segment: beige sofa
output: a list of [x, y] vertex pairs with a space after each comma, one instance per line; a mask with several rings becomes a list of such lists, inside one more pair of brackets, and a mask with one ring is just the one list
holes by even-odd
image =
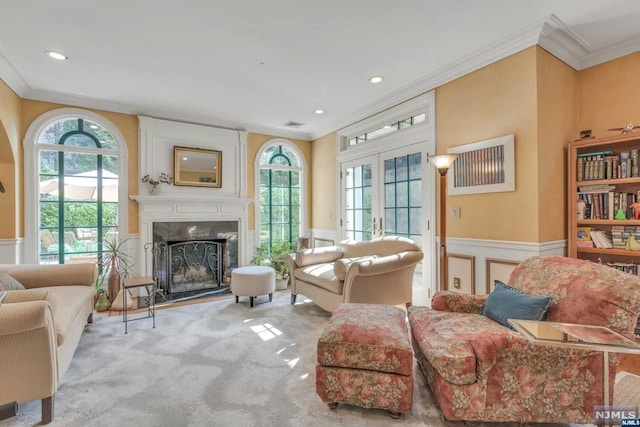
[[57, 265], [0, 265], [0, 272], [6, 273], [22, 284], [27, 289], [8, 291], [0, 307], [0, 405], [13, 401], [23, 402], [42, 399], [42, 424], [50, 423], [53, 418], [53, 397], [59, 383], [69, 366], [86, 324], [92, 321], [94, 289], [93, 285], [97, 276], [96, 264], [77, 264]]
[[369, 241], [359, 242], [349, 240], [341, 242], [336, 246], [308, 249], [289, 255], [287, 259], [291, 274], [291, 303], [295, 305], [297, 294], [303, 294], [325, 310], [333, 312], [339, 303], [373, 303], [397, 305], [410, 303], [412, 299], [412, 285], [414, 272], [417, 264], [423, 257], [423, 251], [411, 240], [403, 237], [387, 236]]

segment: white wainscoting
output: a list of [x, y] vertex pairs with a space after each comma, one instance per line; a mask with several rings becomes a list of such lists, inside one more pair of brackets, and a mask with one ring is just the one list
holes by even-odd
[[310, 229], [311, 235], [311, 247], [320, 246], [329, 246], [338, 244], [337, 237], [337, 230], [331, 229], [323, 229], [313, 228]]
[[0, 264], [18, 264], [22, 263], [23, 243], [23, 238], [13, 238], [11, 239], [0, 239]]
[[462, 264], [465, 271], [458, 273], [454, 270], [460, 265], [460, 256], [474, 257], [475, 273], [475, 294], [484, 294], [493, 287], [493, 279], [506, 281], [513, 268], [520, 262], [530, 257], [546, 255], [566, 256], [566, 240], [537, 243], [501, 241], [493, 240], [456, 238], [447, 237], [447, 252], [459, 257], [452, 263], [450, 262], [448, 272], [451, 290], [453, 277], [458, 277], [467, 275], [470, 263]]

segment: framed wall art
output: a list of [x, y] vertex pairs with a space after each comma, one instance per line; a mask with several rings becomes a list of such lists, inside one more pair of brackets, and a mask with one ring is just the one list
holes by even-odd
[[186, 147], [174, 146], [174, 184], [184, 186], [192, 186], [221, 188], [221, 175], [222, 155], [222, 151]]
[[455, 195], [500, 192], [515, 191], [514, 138], [513, 134], [450, 148], [446, 152], [459, 154], [449, 172], [448, 185], [448, 195]]

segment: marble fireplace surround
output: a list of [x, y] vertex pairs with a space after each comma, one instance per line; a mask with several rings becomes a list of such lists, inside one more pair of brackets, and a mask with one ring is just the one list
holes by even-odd
[[[237, 222], [237, 266], [248, 265], [253, 247], [249, 244], [248, 219], [248, 206], [251, 199], [229, 198], [218, 199], [197, 197], [181, 197], [174, 195], [146, 195], [130, 196], [139, 203], [140, 235], [138, 254], [138, 259], [143, 261], [139, 264], [141, 275], [153, 276], [153, 263], [151, 251], [145, 249], [145, 245], [154, 242], [154, 223], [192, 223], [196, 229], [201, 225], [212, 222]], [[195, 234], [193, 240], [198, 240]]]

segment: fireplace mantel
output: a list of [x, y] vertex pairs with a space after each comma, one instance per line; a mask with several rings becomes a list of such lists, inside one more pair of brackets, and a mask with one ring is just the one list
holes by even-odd
[[252, 199], [233, 197], [210, 197], [170, 194], [160, 195], [131, 195], [131, 199], [137, 201], [139, 205], [140, 242], [139, 253], [139, 259], [145, 260], [142, 274], [148, 275], [153, 274], [150, 270], [152, 265], [150, 251], [145, 251], [145, 245], [153, 242], [153, 222], [191, 222], [214, 221], [238, 221], [238, 259], [239, 265], [246, 265], [251, 254], [248, 243], [248, 206]]
[[131, 195], [130, 199], [137, 201], [141, 209], [147, 205], [171, 207], [173, 209], [180, 210], [180, 205], [187, 203], [188, 204], [203, 205], [203, 208], [208, 207], [209, 211], [211, 207], [217, 205], [231, 207], [235, 210], [238, 208], [245, 210], [250, 202], [253, 202], [253, 199], [234, 197], [214, 197], [201, 195], [160, 194], [156, 195]]

